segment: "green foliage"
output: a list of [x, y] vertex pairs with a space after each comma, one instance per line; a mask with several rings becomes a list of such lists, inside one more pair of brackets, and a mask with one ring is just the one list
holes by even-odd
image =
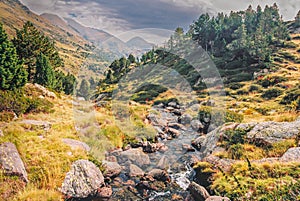
[[264, 87], [264, 88], [268, 88], [269, 86], [273, 86], [277, 84], [288, 80], [287, 79], [286, 77], [276, 76], [272, 76], [266, 75], [268, 76], [260, 77], [258, 78], [257, 83]]
[[[245, 143], [245, 136], [247, 133], [248, 132], [242, 129], [236, 129], [234, 130], [229, 130], [225, 131], [223, 138], [223, 142], [225, 143], [225, 146], [228, 150], [232, 145], [243, 144]], [[236, 149], [238, 148], [237, 146]]]
[[27, 68], [28, 76], [28, 81], [33, 81], [34, 76], [35, 72], [36, 59], [41, 53], [48, 57], [53, 68], [58, 67], [62, 65], [62, 60], [59, 56], [58, 51], [56, 50], [54, 42], [50, 40], [50, 38], [46, 36], [41, 32], [30, 22], [26, 22], [21, 30], [16, 30], [16, 37], [12, 40], [16, 48], [19, 59], [24, 60], [24, 63]]
[[41, 99], [37, 97], [34, 97], [30, 98], [25, 96], [23, 90], [5, 91], [1, 91], [0, 89], [0, 111], [14, 112], [18, 115], [20, 115], [26, 113], [34, 112], [35, 113], [43, 112], [48, 113], [53, 111], [52, 109], [54, 105], [50, 102], [44, 99]]
[[159, 85], [153, 84], [148, 84], [144, 85], [136, 90], [131, 99], [134, 101], [141, 103], [145, 103], [146, 101], [150, 101], [156, 98], [159, 94], [164, 92], [167, 91], [167, 88]]
[[253, 84], [249, 86], [249, 92], [260, 92], [261, 90], [261, 86], [254, 84]]
[[0, 111], [0, 122], [9, 122], [13, 120], [15, 116], [13, 112], [6, 111], [2, 111], [1, 113]]
[[283, 92], [280, 88], [274, 88], [276, 87], [268, 89], [262, 93], [261, 97], [265, 99], [273, 99], [281, 95]]
[[240, 160], [241, 159], [243, 155], [245, 150], [244, 150], [242, 145], [240, 144], [233, 144], [235, 145], [231, 145], [228, 149], [228, 155], [229, 155], [231, 159], [238, 160]]
[[230, 89], [235, 90], [242, 88], [244, 85], [245, 84], [239, 83], [230, 83], [229, 86]]
[[296, 101], [300, 95], [300, 85], [297, 85], [296, 87], [289, 90], [285, 93], [285, 95], [280, 102], [280, 104], [286, 104], [284, 105], [290, 104], [294, 101]]
[[16, 50], [11, 41], [10, 42], [3, 28], [2, 24], [0, 24], [0, 78], [0, 90], [10, 90], [19, 88], [25, 85], [25, 84], [27, 80], [27, 76], [26, 72], [23, 67], [22, 61], [18, 59], [18, 55], [16, 54]]
[[55, 87], [55, 73], [51, 66], [48, 57], [41, 53], [40, 53], [36, 59], [36, 72], [34, 78], [34, 82], [49, 88], [52, 89]]

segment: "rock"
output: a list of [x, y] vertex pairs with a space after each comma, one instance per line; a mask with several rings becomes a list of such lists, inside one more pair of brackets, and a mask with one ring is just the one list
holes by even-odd
[[287, 150], [279, 160], [281, 161], [279, 162], [300, 162], [300, 147], [293, 147], [295, 148], [291, 148]]
[[151, 143], [147, 141], [146, 143], [143, 143], [142, 148], [143, 146], [143, 151], [147, 153], [153, 153], [157, 151], [157, 147], [155, 143]]
[[162, 152], [166, 152], [168, 149], [168, 147], [164, 144], [162, 143], [158, 143], [157, 145], [158, 151]]
[[199, 111], [200, 105], [201, 104], [195, 104], [193, 105], [189, 108], [193, 111], [197, 111], [195, 112]]
[[179, 109], [181, 107], [175, 102], [170, 102], [169, 101], [168, 106], [171, 107]]
[[152, 170], [147, 174], [153, 177], [154, 179], [165, 182], [168, 181], [169, 183], [170, 179], [170, 178], [167, 172], [167, 171], [160, 169], [154, 169]]
[[201, 136], [192, 141], [192, 143], [191, 143], [193, 147], [197, 149], [199, 151], [204, 143], [205, 139], [206, 141], [206, 136]]
[[206, 157], [202, 160], [204, 161], [214, 165], [215, 167], [219, 167], [220, 168], [224, 171], [229, 171], [232, 165], [233, 164], [238, 161], [236, 161], [231, 159], [225, 159], [227, 158], [222, 159], [216, 156], [210, 155]]
[[182, 110], [180, 109], [175, 109], [171, 112], [175, 115], [180, 116], [182, 115]]
[[103, 188], [99, 188], [97, 193], [97, 197], [104, 199], [109, 199], [112, 195], [113, 191], [112, 193], [112, 188], [110, 187], [101, 187]]
[[188, 114], [184, 114], [179, 118], [179, 122], [184, 125], [189, 124], [190, 124], [192, 120], [192, 116]]
[[67, 197], [74, 198], [85, 198], [89, 196], [92, 196], [97, 194], [97, 190], [104, 184], [104, 178], [100, 170], [96, 166], [96, 165], [91, 162], [87, 160], [76, 160], [72, 165], [71, 169], [67, 174], [61, 188], [61, 192], [67, 196]]
[[247, 133], [246, 137], [251, 143], [255, 143], [257, 145], [265, 146], [270, 145], [277, 142], [283, 141], [287, 139], [296, 138], [300, 131], [300, 121], [299, 119], [293, 122], [262, 122], [255, 125], [252, 130]]
[[143, 152], [141, 148], [137, 148], [135, 149], [131, 149], [121, 152], [120, 157], [119, 155], [118, 159], [123, 162], [128, 161], [134, 164], [141, 166], [149, 165], [150, 163], [150, 159], [148, 155]]
[[77, 140], [65, 138], [66, 139], [62, 139], [63, 142], [68, 145], [73, 149], [80, 149], [84, 150], [88, 152], [90, 151], [90, 147], [85, 143]]
[[23, 162], [21, 158], [15, 145], [9, 142], [5, 142], [7, 143], [2, 143], [0, 146], [0, 167], [4, 170], [4, 174], [11, 176], [19, 176], [23, 181], [27, 183], [28, 182], [28, 178], [26, 170]]
[[40, 129], [44, 129], [42, 130], [48, 131], [51, 127], [51, 123], [50, 123], [46, 121], [29, 120], [28, 120], [24, 120], [20, 122], [20, 123], [31, 126], [32, 127], [36, 127]]
[[191, 155], [191, 156], [188, 160], [188, 164], [192, 167], [195, 165], [199, 162], [200, 162], [200, 160], [197, 156], [193, 155]]
[[178, 137], [180, 135], [180, 131], [173, 128], [168, 128], [168, 133], [174, 138]]
[[204, 201], [208, 198], [210, 197], [210, 196], [206, 189], [198, 184], [194, 182], [191, 182], [188, 188], [192, 196], [195, 200], [196, 201]]
[[191, 145], [187, 144], [182, 144], [182, 149], [187, 152], [195, 152], [195, 150]]
[[168, 158], [166, 156], [162, 156], [162, 157], [159, 161], [157, 165], [157, 168], [162, 169], [168, 169], [170, 165]]
[[198, 120], [194, 120], [191, 122], [191, 126], [193, 130], [197, 132], [201, 132], [204, 127], [202, 123]]
[[[49, 91], [49, 90], [42, 86], [36, 83], [33, 85], [33, 86], [43, 94], [41, 95], [54, 99], [58, 98], [57, 97], [54, 92]], [[32, 84], [28, 84], [30, 83], [26, 84], [26, 86], [31, 85], [32, 87]]]
[[295, 66], [290, 66], [286, 69], [294, 71], [298, 71], [298, 68]]
[[106, 156], [105, 159], [106, 161], [113, 162], [117, 162], [117, 158], [114, 156]]
[[216, 196], [212, 196], [208, 197], [205, 201], [230, 201], [230, 199], [226, 197]]
[[2, 130], [0, 128], [0, 137], [3, 137], [4, 135]]
[[116, 162], [103, 161], [102, 163], [104, 168], [105, 168], [104, 177], [113, 177], [118, 176], [121, 172], [122, 171], [122, 167]]
[[152, 124], [152, 125], [156, 126], [163, 127], [167, 126], [167, 122], [166, 120], [161, 118], [158, 116], [154, 114], [150, 114], [147, 116], [147, 120], [148, 118]]
[[137, 166], [133, 164], [130, 164], [129, 169], [129, 176], [132, 177], [137, 177], [144, 176], [144, 174], [145, 174], [143, 170]]
[[186, 127], [184, 125], [177, 123], [168, 123], [168, 127], [169, 127], [179, 130], [179, 129], [184, 130], [186, 130]]

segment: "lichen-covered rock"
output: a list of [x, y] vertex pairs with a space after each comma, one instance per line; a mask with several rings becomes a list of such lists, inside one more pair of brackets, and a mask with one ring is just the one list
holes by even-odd
[[283, 141], [287, 139], [296, 138], [300, 131], [300, 119], [296, 120], [298, 121], [290, 122], [262, 122], [257, 124], [248, 132], [246, 136], [249, 141], [255, 143], [255, 144], [268, 145], [278, 142]]
[[122, 169], [122, 167], [116, 162], [103, 161], [102, 163], [104, 168], [105, 168], [104, 176], [107, 177], [113, 177], [117, 176], [121, 173]]
[[291, 148], [287, 150], [279, 160], [281, 162], [300, 162], [300, 147], [293, 147], [295, 148]]
[[134, 164], [141, 166], [149, 165], [150, 163], [150, 159], [148, 155], [143, 152], [142, 148], [134, 148], [136, 149], [131, 149], [121, 152], [120, 156], [118, 158], [119, 161], [124, 163], [124, 162], [128, 161]]
[[28, 182], [28, 178], [26, 170], [23, 162], [20, 156], [16, 147], [13, 143], [7, 142], [0, 145], [0, 167], [5, 171], [3, 172], [7, 175], [14, 176], [18, 176], [24, 181], [27, 183]]
[[97, 197], [104, 199], [109, 199], [112, 195], [113, 191], [112, 193], [112, 188], [110, 187], [103, 187], [99, 189], [98, 188], [98, 192]]
[[73, 149], [82, 149], [88, 152], [90, 151], [90, 147], [85, 143], [77, 140], [65, 138], [66, 139], [62, 139], [62, 141]]
[[100, 170], [96, 166], [96, 165], [91, 162], [87, 160], [78, 160], [73, 163], [71, 169], [67, 174], [61, 188], [61, 192], [67, 196], [67, 197], [78, 198], [85, 198], [89, 196], [92, 196], [97, 194], [97, 190], [104, 184], [104, 178]]
[[195, 201], [204, 201], [208, 198], [210, 197], [210, 196], [206, 189], [202, 186], [194, 182], [191, 182], [188, 188], [191, 194]]

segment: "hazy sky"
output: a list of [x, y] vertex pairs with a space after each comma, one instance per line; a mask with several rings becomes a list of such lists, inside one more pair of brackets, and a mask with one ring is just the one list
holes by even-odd
[[135, 29], [154, 28], [172, 30], [179, 26], [186, 28], [203, 13], [207, 13], [214, 14], [221, 11], [227, 13], [232, 10], [244, 10], [251, 4], [255, 9], [259, 2], [259, 4], [264, 7], [266, 4], [271, 5], [276, 2], [280, 9], [281, 14], [285, 20], [293, 19], [300, 8], [300, 0], [262, 0], [248, 0], [20, 0], [26, 5], [35, 12], [40, 14], [46, 12], [58, 14], [62, 17], [70, 17], [85, 25], [101, 29], [113, 34], [120, 34], [126, 31]]

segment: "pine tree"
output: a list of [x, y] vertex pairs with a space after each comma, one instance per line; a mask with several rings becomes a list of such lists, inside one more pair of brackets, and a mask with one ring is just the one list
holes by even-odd
[[28, 76], [28, 81], [32, 81], [35, 73], [35, 69], [36, 59], [39, 55], [41, 53], [48, 57], [51, 64], [54, 68], [62, 65], [62, 61], [56, 49], [53, 41], [52, 41], [46, 36], [42, 33], [30, 22], [26, 22], [21, 30], [16, 30], [16, 36], [13, 40], [13, 42], [16, 47], [17, 53], [20, 59], [24, 60], [24, 63], [27, 68]]
[[16, 54], [16, 50], [11, 41], [10, 42], [6, 33], [3, 28], [2, 24], [0, 24], [0, 89], [3, 90], [10, 90], [18, 88], [24, 86], [27, 81], [27, 75], [22, 63], [18, 58], [18, 55]]
[[54, 88], [56, 83], [54, 82], [56, 81], [55, 74], [54, 70], [52, 68], [49, 60], [48, 57], [41, 53], [40, 53], [38, 57], [36, 59], [36, 72], [34, 78], [34, 82], [40, 84], [44, 86], [52, 89]]

